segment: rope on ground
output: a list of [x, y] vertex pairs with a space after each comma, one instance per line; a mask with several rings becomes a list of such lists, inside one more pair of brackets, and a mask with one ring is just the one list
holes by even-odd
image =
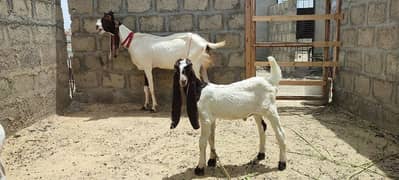
[[217, 164], [217, 168], [218, 166], [222, 171], [228, 180], [231, 180], [231, 176], [230, 175], [225, 168], [217, 155], [215, 150], [211, 150], [212, 152], [215, 156]]
[[[393, 154], [385, 156], [379, 159], [375, 162], [371, 162], [364, 164], [360, 166], [357, 167], [361, 168], [362, 168], [362, 169], [354, 173], [347, 178], [349, 180], [365, 171], [372, 167], [380, 162], [395, 156], [398, 156], [399, 154], [399, 153], [395, 153], [397, 154]], [[367, 165], [365, 168], [364, 165]]]

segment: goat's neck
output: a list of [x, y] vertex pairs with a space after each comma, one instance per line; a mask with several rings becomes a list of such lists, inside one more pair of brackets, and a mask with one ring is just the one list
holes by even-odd
[[124, 26], [123, 24], [119, 26], [119, 36], [122, 42], [123, 41], [128, 36], [131, 31], [132, 33], [132, 31], [128, 29], [125, 25]]

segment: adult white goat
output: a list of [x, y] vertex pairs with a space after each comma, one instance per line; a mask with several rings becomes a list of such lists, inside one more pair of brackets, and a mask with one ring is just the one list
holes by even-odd
[[[0, 154], [2, 151], [3, 147], [6, 136], [5, 131], [2, 125], [0, 123]], [[1, 161], [0, 162], [0, 180], [6, 180], [6, 176], [4, 167]]]
[[[265, 157], [265, 135], [266, 125], [263, 120], [263, 117], [267, 117], [270, 121], [277, 138], [280, 149], [280, 160], [278, 166], [279, 171], [286, 169], [286, 150], [284, 130], [281, 128], [276, 102], [277, 87], [282, 76], [280, 68], [273, 57], [267, 57], [271, 65], [271, 75], [269, 78], [261, 77], [254, 77], [241, 81], [226, 85], [206, 84], [201, 82], [194, 74], [190, 60], [186, 59], [181, 59], [177, 61], [175, 65], [174, 86], [172, 110], [172, 119], [171, 130], [178, 125], [180, 117], [182, 100], [181, 88], [183, 88], [184, 96], [186, 96], [187, 110], [190, 122], [194, 129], [198, 129], [201, 124], [201, 135], [199, 141], [200, 156], [198, 165], [195, 169], [195, 175], [203, 175], [206, 159], [206, 150], [207, 142], [209, 142], [211, 150], [208, 166], [216, 166], [216, 153], [214, 140], [215, 136], [215, 126], [216, 118], [229, 119], [244, 119], [250, 116], [254, 117], [258, 128], [260, 140], [259, 151], [257, 159], [262, 161]], [[201, 120], [198, 122], [198, 115]]]
[[114, 38], [111, 45], [113, 53], [119, 45], [120, 40], [123, 40], [121, 45], [128, 49], [132, 62], [136, 65], [139, 70], [144, 70], [145, 74], [145, 87], [144, 85], [145, 99], [143, 109], [146, 109], [149, 104], [149, 93], [151, 93], [152, 101], [152, 111], [156, 111], [157, 103], [154, 90], [152, 71], [153, 68], [172, 69], [176, 59], [184, 58], [188, 58], [192, 60], [194, 72], [197, 77], [202, 79], [206, 82], [208, 82], [207, 69], [210, 63], [210, 57], [208, 53], [208, 49], [214, 49], [225, 46], [225, 42], [213, 43], [208, 42], [197, 34], [191, 33], [178, 33], [163, 37], [144, 33], [134, 33], [125, 26], [119, 22], [115, 21], [113, 13], [112, 11], [108, 13], [104, 13], [104, 17], [97, 20], [96, 27], [100, 34], [104, 34], [106, 32], [111, 33]]

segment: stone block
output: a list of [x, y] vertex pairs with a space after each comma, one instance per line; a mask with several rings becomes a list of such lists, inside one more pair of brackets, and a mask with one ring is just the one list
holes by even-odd
[[383, 117], [381, 107], [380, 108], [377, 104], [364, 100], [360, 99], [357, 103], [358, 103], [357, 108], [358, 106], [358, 115], [362, 118], [369, 121], [376, 123], [378, 123]]
[[388, 76], [392, 76], [394, 80], [395, 79], [399, 79], [399, 55], [397, 54], [389, 54], [387, 57], [387, 59], [386, 72]]
[[92, 14], [93, 12], [93, 1], [91, 0], [68, 0], [69, 4], [69, 11], [71, 15], [78, 14]]
[[387, 26], [389, 27], [385, 27], [377, 28], [376, 36], [377, 40], [377, 46], [384, 49], [391, 50], [399, 48], [399, 26]]
[[352, 73], [348, 72], [343, 72], [339, 74], [342, 76], [343, 84], [343, 89], [347, 92], [352, 92], [354, 88], [353, 82], [354, 80], [354, 75]]
[[372, 47], [374, 44], [374, 28], [366, 28], [362, 29], [359, 29], [358, 40], [358, 45], [362, 47]]
[[76, 72], [74, 75], [77, 88], [82, 89], [84, 89], [98, 87], [98, 84], [97, 73], [92, 71], [90, 72]]
[[55, 38], [56, 31], [54, 27], [44, 26], [36, 26], [38, 27], [33, 27], [32, 29], [34, 37], [35, 43], [40, 44], [52, 44], [56, 43], [56, 36]]
[[193, 29], [193, 15], [192, 15], [186, 14], [188, 15], [180, 15], [172, 16], [169, 18], [169, 22], [170, 28], [169, 26], [170, 31], [174, 32], [185, 31], [192, 31]]
[[8, 15], [8, 8], [7, 1], [3, 1], [5, 0], [1, 1], [0, 2], [0, 16], [3, 15], [3, 16]]
[[15, 47], [16, 46], [26, 44], [31, 42], [32, 32], [32, 27], [28, 26], [20, 25], [9, 25], [8, 27], [8, 31], [9, 39], [11, 43], [11, 45]]
[[114, 90], [111, 88], [95, 88], [97, 89], [93, 89], [87, 90], [87, 99], [88, 103], [113, 103], [113, 95], [112, 95]]
[[347, 69], [354, 70], [360, 72], [362, 69], [362, 56], [361, 52], [353, 51], [349, 51], [346, 53], [345, 62], [345, 68]]
[[125, 83], [124, 76], [119, 74], [109, 73], [105, 73], [103, 77], [103, 87], [116, 88], [123, 88]]
[[352, 47], [356, 45], [357, 44], [358, 34], [356, 29], [343, 29], [342, 32], [342, 38], [343, 46], [346, 47]]
[[379, 80], [374, 80], [373, 83], [373, 93], [374, 97], [382, 103], [388, 104], [394, 99], [393, 94], [393, 84], [390, 82], [383, 81]]
[[19, 0], [15, 1], [11, 1], [13, 2], [13, 11], [19, 16], [23, 16], [32, 17], [32, 12], [31, 1], [25, 0]]
[[[398, 128], [399, 130], [399, 113], [396, 113], [392, 111], [386, 110], [383, 111], [384, 115], [384, 121], [378, 125], [380, 126], [380, 127], [385, 129], [385, 130], [389, 131], [398, 137], [399, 135]], [[396, 0], [392, 0], [394, 1]]]
[[[31, 48], [26, 47], [23, 51], [20, 51], [16, 54], [15, 55], [19, 61], [20, 67], [25, 68], [32, 68], [40, 65], [41, 63], [41, 59], [43, 57], [44, 58], [48, 58], [47, 55], [43, 55], [49, 52], [49, 49], [47, 48], [44, 50], [45, 49], [41, 49], [41, 51], [42, 57], [40, 55], [39, 56], [39, 51], [37, 47], [34, 48], [30, 47]], [[47, 47], [49, 46], [45, 46]], [[52, 60], [54, 60], [53, 58]], [[45, 56], [47, 57], [44, 57]]]
[[157, 0], [157, 11], [163, 12], [170, 11], [177, 11], [178, 9], [178, 1], [176, 0]]
[[93, 33], [97, 33], [96, 26], [97, 19], [93, 18], [86, 18], [84, 19], [83, 20], [83, 28], [85, 32], [91, 33], [95, 34]]
[[228, 66], [231, 67], [245, 67], [245, 63], [244, 54], [241, 52], [234, 52], [236, 53], [231, 53], [229, 57], [229, 62]]
[[390, 15], [391, 19], [394, 19], [399, 20], [399, 1], [395, 0], [391, 0], [390, 11]]
[[218, 51], [211, 51], [210, 54], [212, 62], [211, 68], [212, 67], [220, 67], [225, 66], [226, 62], [225, 62], [227, 58], [225, 56], [222, 52]]
[[4, 99], [8, 97], [8, 96], [12, 94], [12, 85], [10, 80], [4, 78], [0, 78], [0, 99]]
[[238, 68], [230, 68], [222, 67], [219, 67], [215, 68], [211, 68], [208, 70], [209, 74], [209, 77], [211, 82], [215, 82], [217, 84], [229, 84], [240, 80], [241, 72]]
[[199, 26], [200, 30], [218, 30], [223, 29], [222, 15], [206, 15], [204, 16], [200, 16], [199, 19]]
[[113, 65], [113, 69], [115, 72], [119, 72], [130, 71], [136, 69], [136, 67], [131, 60], [129, 53], [128, 54], [125, 50], [125, 53], [120, 53], [118, 57], [112, 61]]
[[120, 0], [97, 0], [98, 8], [98, 12], [101, 14], [105, 12], [107, 12], [112, 11], [116, 13], [120, 12], [122, 5], [122, 1]]
[[15, 77], [14, 77], [12, 81], [14, 89], [14, 94], [24, 94], [26, 95], [30, 93], [34, 90], [34, 76], [32, 75], [20, 75]]
[[80, 19], [78, 18], [72, 18], [71, 25], [71, 32], [74, 33], [79, 32], [80, 30]]
[[94, 37], [88, 36], [73, 36], [72, 39], [72, 47], [74, 50], [75, 51], [95, 51], [96, 49], [96, 39]]
[[384, 23], [387, 18], [386, 14], [387, 12], [387, 3], [386, 1], [383, 1], [379, 2], [369, 3], [368, 10], [368, 24], [371, 25], [381, 24]]
[[378, 53], [366, 53], [365, 56], [363, 63], [364, 61], [364, 70], [367, 74], [368, 73], [375, 75], [382, 75], [383, 65], [385, 62], [384, 57], [382, 54]]
[[128, 12], [143, 12], [147, 11], [151, 9], [151, 1], [149, 0], [127, 0], [128, 4]]
[[208, 7], [208, 1], [206, 0], [184, 0], [184, 9], [187, 10], [206, 10]]
[[360, 5], [358, 6], [353, 6], [352, 5], [350, 14], [351, 24], [354, 25], [360, 25], [364, 24], [366, 17], [366, 9], [365, 5]]
[[145, 32], [163, 32], [164, 30], [164, 20], [162, 16], [157, 16], [158, 15], [154, 16], [146, 16], [142, 17], [139, 19], [140, 25], [140, 31]]
[[111, 44], [110, 40], [110, 36], [103, 35], [105, 36], [100, 36], [99, 38], [101, 49], [101, 50], [106, 52], [109, 53]]
[[137, 93], [143, 93], [144, 81], [144, 73], [140, 72], [139, 72], [129, 75], [129, 89]]
[[51, 20], [49, 19], [54, 19], [55, 11], [55, 6], [50, 3], [41, 1], [35, 1], [36, 11], [36, 18], [40, 19]]
[[240, 0], [215, 0], [215, 5], [214, 3], [215, 9], [220, 10], [236, 9], [240, 9]]
[[123, 24], [131, 30], [133, 31], [137, 31], [136, 26], [136, 17], [134, 16], [129, 16], [123, 19]]
[[355, 88], [355, 92], [359, 93], [359, 94], [365, 98], [369, 96], [370, 90], [370, 78], [369, 78], [365, 76], [358, 76], [356, 77], [355, 78], [354, 84]]
[[240, 14], [242, 13], [238, 14], [235, 14], [231, 15], [228, 19], [228, 25], [229, 29], [243, 29], [245, 25], [245, 18], [244, 14]]
[[241, 35], [238, 33], [221, 33], [216, 35], [216, 41], [218, 42], [222, 41], [226, 41], [226, 45], [222, 48], [240, 48], [241, 42]]
[[89, 69], [90, 70], [101, 70], [102, 68], [102, 64], [101, 60], [102, 62], [101, 56], [89, 55], [85, 55], [84, 60], [84, 64], [85, 68]]

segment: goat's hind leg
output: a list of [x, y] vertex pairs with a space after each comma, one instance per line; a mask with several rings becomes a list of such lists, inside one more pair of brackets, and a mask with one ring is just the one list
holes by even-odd
[[284, 131], [281, 126], [280, 122], [280, 118], [277, 111], [277, 107], [274, 106], [269, 108], [270, 113], [267, 113], [267, 117], [270, 121], [273, 129], [275, 133], [279, 146], [280, 150], [280, 160], [278, 165], [278, 169], [281, 170], [287, 169], [286, 168], [286, 152], [285, 135]]
[[215, 131], [216, 121], [213, 121], [211, 124], [210, 135], [208, 140], [210, 147], [210, 157], [207, 163], [209, 167], [215, 167], [217, 162], [216, 161], [217, 156], [215, 146]]
[[199, 144], [200, 154], [198, 166], [195, 169], [195, 174], [200, 176], [204, 175], [205, 171], [206, 153], [206, 149], [208, 141], [211, 131], [211, 125], [209, 121], [201, 121], [201, 133], [199, 141]]
[[145, 70], [145, 74], [148, 79], [150, 92], [151, 93], [152, 101], [152, 107], [151, 111], [154, 112], [156, 112], [156, 108], [158, 104], [157, 103], [155, 95], [154, 84], [153, 80], [152, 69], [148, 69], [150, 70]]
[[265, 132], [267, 128], [267, 126], [263, 119], [261, 115], [254, 115], [254, 118], [256, 122], [258, 130], [259, 136], [259, 152], [257, 156], [257, 159], [258, 161], [266, 159], [265, 158], [265, 141], [266, 137], [265, 136]]
[[149, 107], [149, 99], [150, 93], [148, 80], [145, 74], [144, 77], [144, 87], [145, 101], [143, 107], [142, 106], [141, 110], [147, 110]]

